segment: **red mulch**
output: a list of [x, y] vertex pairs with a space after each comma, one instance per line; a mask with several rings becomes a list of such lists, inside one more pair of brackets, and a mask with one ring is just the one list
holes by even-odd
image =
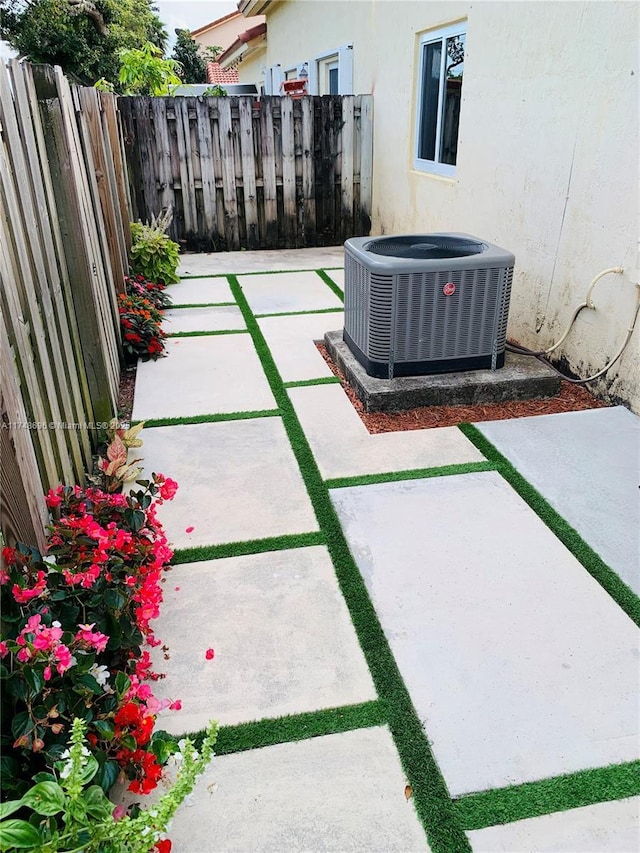
[[551, 398], [460, 406], [443, 406], [421, 407], [394, 413], [368, 413], [364, 411], [362, 403], [348, 384], [344, 375], [333, 362], [323, 344], [317, 344], [317, 348], [334, 374], [339, 377], [344, 390], [370, 433], [380, 433], [456, 425], [463, 422], [476, 422], [524, 417], [605, 407], [608, 405], [593, 397], [586, 388], [562, 380], [559, 394]]

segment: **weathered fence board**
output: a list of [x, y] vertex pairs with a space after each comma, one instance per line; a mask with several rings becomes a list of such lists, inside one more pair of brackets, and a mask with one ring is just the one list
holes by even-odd
[[95, 90], [72, 89], [60, 70], [13, 61], [0, 67], [0, 327], [2, 366], [2, 470], [0, 480], [0, 511], [3, 536], [10, 542], [17, 540], [40, 546], [44, 543], [44, 525], [48, 517], [42, 491], [60, 484], [83, 484], [86, 472], [91, 470], [98, 422], [108, 422], [116, 412], [121, 352], [117, 293], [123, 291], [124, 276], [128, 271], [129, 215], [115, 97]]
[[307, 97], [299, 100], [276, 96], [208, 98], [120, 98], [118, 102], [122, 120], [134, 219], [147, 221], [171, 204], [175, 213], [169, 234], [188, 249], [213, 250], [249, 248], [285, 248], [339, 244], [350, 236], [369, 234], [371, 214], [372, 139], [372, 95]]

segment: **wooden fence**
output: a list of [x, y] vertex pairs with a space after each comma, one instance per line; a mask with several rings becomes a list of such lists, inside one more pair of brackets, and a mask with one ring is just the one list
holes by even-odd
[[117, 296], [124, 288], [123, 276], [128, 272], [129, 211], [115, 96], [88, 89], [71, 87], [59, 69], [13, 62], [0, 66], [0, 291], [2, 353], [2, 464], [0, 515], [4, 539], [42, 545], [45, 510], [42, 492], [60, 483], [83, 484], [85, 471], [90, 470], [97, 425], [115, 416], [119, 383], [121, 351]]
[[232, 97], [120, 98], [118, 104], [122, 117], [134, 219], [146, 221], [171, 204], [175, 212], [170, 234], [186, 248], [205, 251], [338, 245], [349, 237], [369, 234], [371, 217], [372, 159], [372, 95], [291, 98], [287, 97]]

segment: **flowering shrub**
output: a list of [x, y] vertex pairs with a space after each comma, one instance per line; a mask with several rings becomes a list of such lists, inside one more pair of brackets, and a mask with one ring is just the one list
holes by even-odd
[[156, 515], [156, 505], [173, 498], [178, 486], [173, 480], [154, 474], [150, 481], [138, 481], [140, 489], [127, 495], [106, 493], [97, 488], [59, 487], [47, 494], [47, 503], [57, 517], [50, 529], [47, 557], [25, 546], [3, 549], [4, 567], [0, 571], [0, 602], [2, 610], [2, 637], [0, 641], [2, 704], [3, 788], [16, 789], [35, 772], [51, 767], [64, 748], [74, 717], [87, 721], [87, 737], [97, 764], [96, 783], [108, 791], [122, 769], [134, 792], [145, 793], [155, 787], [169, 750], [166, 735], [153, 732], [156, 714], [170, 703], [157, 701], [148, 682], [158, 677], [152, 672], [149, 652], [142, 649], [143, 644], [159, 645], [151, 627], [162, 600], [161, 577], [173, 555]]
[[163, 310], [169, 308], [173, 304], [171, 298], [166, 292], [166, 284], [160, 282], [156, 283], [148, 280], [141, 275], [125, 276], [125, 286], [127, 294], [144, 297], [153, 303], [154, 307], [159, 310]]
[[151, 300], [144, 296], [137, 294], [118, 296], [118, 305], [123, 336], [123, 345], [125, 353], [131, 362], [139, 357], [145, 360], [156, 359], [163, 354], [166, 335], [161, 327], [162, 315]]
[[179, 770], [174, 785], [153, 807], [134, 816], [127, 814], [120, 806], [114, 809], [101, 788], [91, 783], [99, 771], [98, 763], [83, 742], [86, 726], [82, 720], [73, 720], [69, 749], [63, 751], [51, 774], [46, 774], [19, 799], [3, 803], [0, 825], [0, 845], [3, 850], [22, 849], [97, 853], [170, 853], [171, 842], [163, 836], [172, 817], [183, 800], [193, 789], [197, 776], [203, 772], [213, 755], [212, 751], [217, 735], [217, 724], [210, 723], [199, 755], [188, 739], [180, 742], [176, 759], [180, 759]]

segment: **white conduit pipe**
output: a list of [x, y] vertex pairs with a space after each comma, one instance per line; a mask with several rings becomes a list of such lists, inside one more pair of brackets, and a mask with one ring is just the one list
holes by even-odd
[[[565, 341], [579, 313], [586, 307], [595, 310], [595, 306], [592, 300], [592, 293], [595, 286], [600, 279], [609, 274], [619, 274], [623, 272], [623, 267], [612, 267], [604, 270], [597, 274], [592, 281], [588, 289], [584, 302], [577, 306], [565, 331], [559, 340], [550, 347], [544, 350], [544, 354], [549, 354], [557, 349]], [[634, 324], [637, 310], [637, 305], [634, 314]]]

